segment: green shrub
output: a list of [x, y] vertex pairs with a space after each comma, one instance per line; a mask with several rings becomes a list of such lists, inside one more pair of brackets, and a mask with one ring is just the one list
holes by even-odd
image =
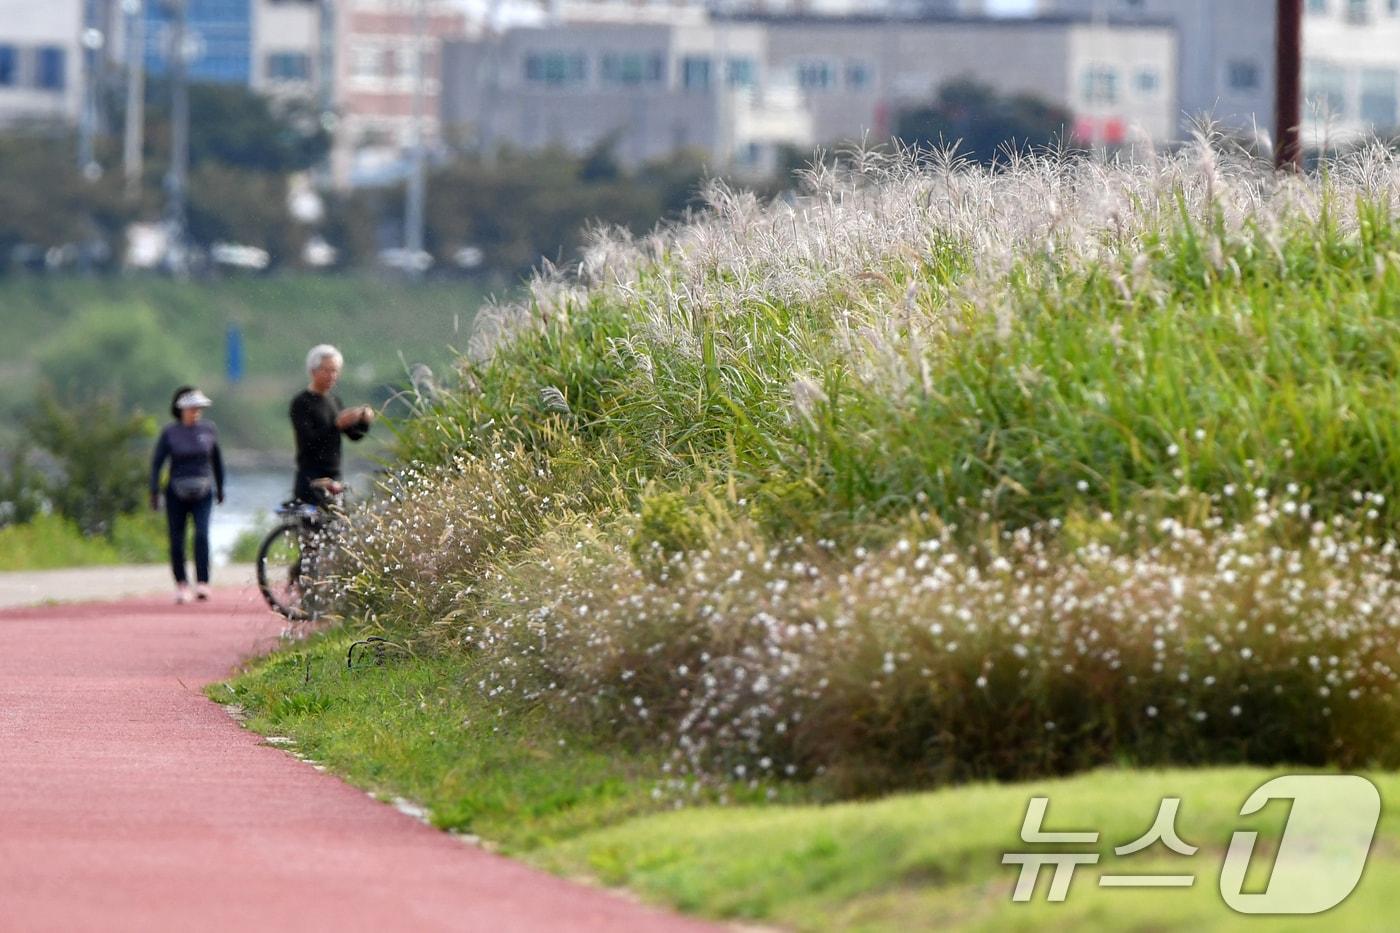
[[154, 513], [122, 515], [116, 519], [111, 537], [86, 535], [70, 520], [57, 514], [40, 514], [28, 522], [0, 527], [0, 570], [10, 571], [52, 569], [82, 566], [161, 562], [168, 556], [164, 517]]
[[60, 475], [47, 484], [46, 494], [55, 510], [90, 535], [112, 535], [117, 517], [140, 511], [147, 505], [149, 481], [148, 453], [143, 444], [153, 433], [153, 421], [139, 413], [129, 413], [108, 399], [96, 399], [84, 404], [64, 405], [49, 394], [42, 394], [26, 425], [32, 442], [52, 458]]

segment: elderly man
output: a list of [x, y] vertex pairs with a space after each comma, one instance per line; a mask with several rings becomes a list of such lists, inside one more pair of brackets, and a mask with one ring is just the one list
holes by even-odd
[[356, 442], [366, 435], [375, 417], [373, 409], [366, 405], [345, 410], [339, 398], [331, 393], [339, 378], [343, 365], [343, 356], [334, 346], [323, 344], [315, 347], [308, 353], [306, 365], [310, 381], [307, 388], [291, 401], [290, 416], [296, 440], [296, 471], [294, 495], [298, 500], [320, 504], [327, 494], [334, 495], [344, 490], [341, 481], [341, 434]]

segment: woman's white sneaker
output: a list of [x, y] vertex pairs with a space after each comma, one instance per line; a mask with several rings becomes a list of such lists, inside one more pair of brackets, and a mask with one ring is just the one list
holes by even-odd
[[209, 584], [205, 583], [201, 583], [197, 585], [195, 590], [196, 598], [201, 601], [207, 601], [210, 597], [211, 593]]
[[176, 604], [185, 604], [191, 601], [192, 596], [190, 588], [187, 584], [179, 584], [176, 589], [175, 600]]

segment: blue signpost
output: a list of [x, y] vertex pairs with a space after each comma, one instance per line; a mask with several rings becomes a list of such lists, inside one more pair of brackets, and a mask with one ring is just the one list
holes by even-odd
[[243, 340], [240, 328], [236, 325], [229, 325], [227, 329], [226, 342], [226, 376], [229, 384], [236, 384], [240, 382], [243, 376], [244, 366], [244, 359]]

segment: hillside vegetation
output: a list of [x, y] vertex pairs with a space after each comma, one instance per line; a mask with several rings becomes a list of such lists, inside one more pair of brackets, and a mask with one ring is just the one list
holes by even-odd
[[574, 277], [540, 276], [525, 301], [485, 312], [455, 392], [422, 401], [400, 444], [406, 467], [389, 506], [361, 519], [345, 579], [346, 617], [430, 646], [490, 658], [479, 686], [507, 707], [543, 705], [597, 733], [668, 750], [677, 794], [714, 780], [812, 780], [840, 795], [966, 779], [1059, 773], [1112, 761], [1385, 764], [1397, 762], [1397, 559], [1390, 532], [1400, 486], [1397, 402], [1400, 162], [1379, 147], [1333, 164], [1319, 177], [1285, 177], [1204, 143], [1184, 153], [1110, 166], [1050, 156], [1017, 160], [995, 172], [946, 160], [856, 153], [843, 169], [815, 173], [803, 199], [767, 205], [717, 189], [709, 216], [643, 240], [599, 239]]
[[[1276, 767], [1394, 768], [1400, 763], [1397, 373], [1400, 358], [1400, 158], [1378, 146], [1289, 177], [1204, 139], [1192, 149], [1108, 165], [1048, 153], [986, 170], [937, 155], [856, 153], [811, 175], [803, 196], [769, 204], [714, 188], [706, 215], [643, 239], [601, 236], [572, 275], [539, 274], [523, 300], [485, 309], [452, 383], [419, 391], [397, 439], [401, 468], [377, 503], [355, 516], [339, 575], [344, 627], [290, 649], [231, 685], [253, 722], [377, 792], [423, 800], [438, 825], [481, 834], [556, 870], [589, 873], [700, 912], [815, 928], [1012, 927], [1041, 921], [1087, 927], [1233, 928], [1237, 923], [1203, 883], [1186, 899], [1080, 895], [1074, 904], [1015, 911], [1000, 854], [1014, 844], [1026, 797], [1054, 776], [1087, 771], [1056, 787], [1094, 827], [1144, 822], [1163, 792], [1220, 814], [1219, 840], [1246, 793]], [[1382, 846], [1345, 917], [1380, 912], [1391, 861]], [[387, 637], [381, 656], [344, 668], [348, 645], [369, 633]], [[784, 806], [894, 792], [920, 792], [837, 807]], [[728, 809], [646, 817], [645, 811], [719, 803]], [[1203, 765], [1239, 766], [1158, 776], [1157, 767]]]
[[[14, 443], [23, 432], [22, 420], [42, 383], [53, 383], [69, 399], [104, 395], [164, 418], [171, 391], [180, 383], [198, 383], [216, 398], [215, 418], [229, 447], [286, 453], [291, 441], [285, 417], [287, 400], [304, 382], [305, 351], [320, 341], [337, 343], [347, 356], [343, 395], [382, 403], [408, 381], [409, 367], [418, 362], [440, 369], [450, 367], [454, 346], [464, 347], [474, 314], [484, 295], [472, 284], [428, 283], [416, 286], [376, 278], [297, 276], [226, 279], [214, 282], [178, 282], [155, 278], [47, 278], [18, 275], [0, 278], [0, 307], [4, 308], [5, 340], [0, 343], [0, 402], [7, 428], [0, 432], [0, 446]], [[243, 342], [244, 380], [232, 386], [226, 377], [229, 328], [238, 328]]]

